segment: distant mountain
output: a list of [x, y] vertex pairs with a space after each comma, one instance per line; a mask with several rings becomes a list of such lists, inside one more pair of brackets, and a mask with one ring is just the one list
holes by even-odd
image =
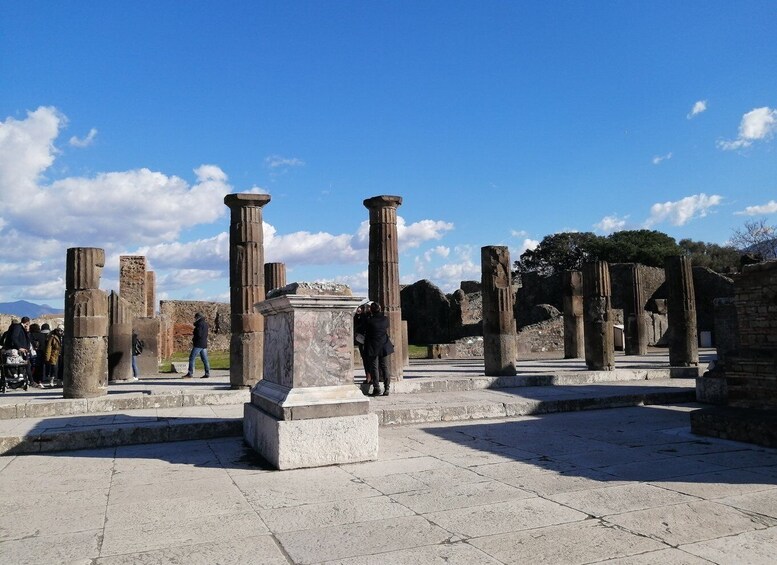
[[58, 314], [64, 314], [64, 311], [52, 307], [47, 305], [41, 305], [22, 300], [13, 302], [0, 303], [0, 313], [21, 317], [27, 316], [33, 319], [49, 314], [57, 315]]

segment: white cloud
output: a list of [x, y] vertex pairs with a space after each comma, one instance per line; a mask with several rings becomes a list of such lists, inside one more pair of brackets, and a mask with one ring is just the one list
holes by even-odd
[[750, 206], [741, 211], [735, 212], [736, 215], [746, 215], [750, 216], [763, 215], [777, 213], [777, 201], [771, 200], [767, 203], [762, 205]]
[[295, 157], [289, 158], [278, 155], [272, 155], [265, 158], [265, 165], [271, 169], [295, 167], [300, 167], [305, 165], [304, 161]]
[[739, 133], [737, 139], [732, 141], [718, 141], [717, 146], [723, 150], [734, 150], [742, 148], [749, 147], [754, 141], [770, 139], [777, 129], [777, 109], [773, 109], [768, 107], [762, 107], [751, 110], [743, 116], [739, 127]]
[[441, 239], [446, 233], [454, 228], [454, 224], [449, 222], [432, 220], [426, 219], [407, 225], [403, 217], [398, 216], [397, 221], [397, 230], [398, 244], [400, 251], [417, 247], [425, 241]]
[[534, 250], [540, 243], [540, 241], [528, 238], [523, 240], [523, 241], [520, 247], [517, 251], [517, 255], [511, 259], [513, 260], [517, 260], [519, 256], [528, 250]]
[[691, 119], [707, 110], [707, 100], [701, 100], [696, 102], [695, 103], [691, 110], [687, 115], [687, 119]]
[[437, 246], [433, 248], [426, 251], [423, 256], [426, 262], [430, 262], [435, 254], [436, 255], [445, 258], [449, 256], [450, 252], [450, 248], [443, 246]]
[[662, 203], [652, 204], [650, 212], [650, 216], [645, 223], [645, 227], [650, 227], [656, 224], [667, 221], [673, 225], [678, 226], [682, 226], [694, 218], [705, 217], [712, 208], [722, 203], [722, 197], [718, 195], [707, 196], [704, 192], [700, 194], [689, 196], [677, 201], [669, 201]]
[[167, 273], [157, 281], [158, 288], [166, 291], [178, 289], [222, 278], [224, 275], [224, 270], [188, 269], [177, 269]]
[[76, 136], [72, 136], [69, 141], [69, 145], [76, 147], [82, 148], [87, 147], [93, 144], [95, 138], [98, 132], [97, 128], [91, 128], [86, 137], [80, 139]]
[[672, 152], [670, 152], [666, 154], [661, 156], [654, 156], [652, 160], [652, 164], [656, 165], [660, 164], [662, 161], [667, 160], [672, 158]]
[[615, 215], [610, 216], [606, 216], [599, 222], [593, 225], [598, 231], [609, 234], [610, 233], [623, 230], [627, 223], [628, 216], [621, 218]]
[[519, 238], [523, 238], [528, 237], [529, 233], [527, 231], [523, 230], [511, 230], [510, 233], [512, 237]]

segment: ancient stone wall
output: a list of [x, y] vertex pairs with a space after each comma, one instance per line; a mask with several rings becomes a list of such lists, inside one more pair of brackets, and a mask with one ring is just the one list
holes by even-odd
[[404, 286], [400, 292], [402, 317], [408, 324], [408, 338], [410, 343], [418, 344], [441, 343], [447, 343], [453, 339], [452, 319], [454, 314], [450, 300], [439, 288], [425, 278], [410, 285]]
[[147, 317], [147, 308], [146, 303], [147, 299], [146, 288], [147, 277], [146, 272], [146, 260], [145, 256], [128, 256], [120, 256], [119, 275], [119, 280], [120, 286], [119, 295], [127, 302], [129, 318], [143, 317]]
[[160, 316], [162, 320], [161, 334], [163, 339], [166, 343], [162, 345], [162, 351], [167, 353], [166, 358], [174, 352], [187, 351], [191, 350], [194, 316], [197, 312], [201, 312], [205, 317], [209, 325], [209, 350], [228, 351], [231, 337], [230, 312], [230, 307], [228, 303], [193, 301], [166, 300], [160, 302]]

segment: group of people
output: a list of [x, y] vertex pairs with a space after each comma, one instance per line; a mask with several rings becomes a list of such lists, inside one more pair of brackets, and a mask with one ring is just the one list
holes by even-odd
[[[366, 379], [361, 392], [368, 396], [389, 396], [391, 379], [388, 369], [387, 356], [394, 352], [394, 346], [388, 336], [389, 322], [380, 305], [376, 301], [357, 307], [354, 319], [354, 340], [359, 350], [365, 370]], [[379, 390], [381, 381], [383, 382], [383, 391]]]
[[62, 386], [61, 378], [63, 357], [62, 352], [64, 328], [60, 325], [52, 330], [47, 322], [41, 325], [31, 322], [29, 317], [24, 316], [19, 320], [12, 320], [11, 324], [0, 340], [0, 344], [4, 360], [6, 354], [18, 355], [26, 361], [25, 369], [31, 386], [39, 388]]

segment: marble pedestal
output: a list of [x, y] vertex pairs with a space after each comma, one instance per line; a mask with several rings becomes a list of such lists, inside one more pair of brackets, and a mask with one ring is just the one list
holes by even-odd
[[[289, 469], [376, 460], [378, 453], [378, 416], [369, 413], [369, 401], [353, 383], [353, 312], [362, 299], [352, 297], [346, 286], [340, 295], [312, 295], [284, 294], [257, 304], [256, 309], [265, 316], [265, 332], [263, 378], [252, 391], [251, 402], [245, 405], [243, 430], [246, 442], [277, 469]], [[300, 291], [295, 285], [288, 285], [289, 292]]]

